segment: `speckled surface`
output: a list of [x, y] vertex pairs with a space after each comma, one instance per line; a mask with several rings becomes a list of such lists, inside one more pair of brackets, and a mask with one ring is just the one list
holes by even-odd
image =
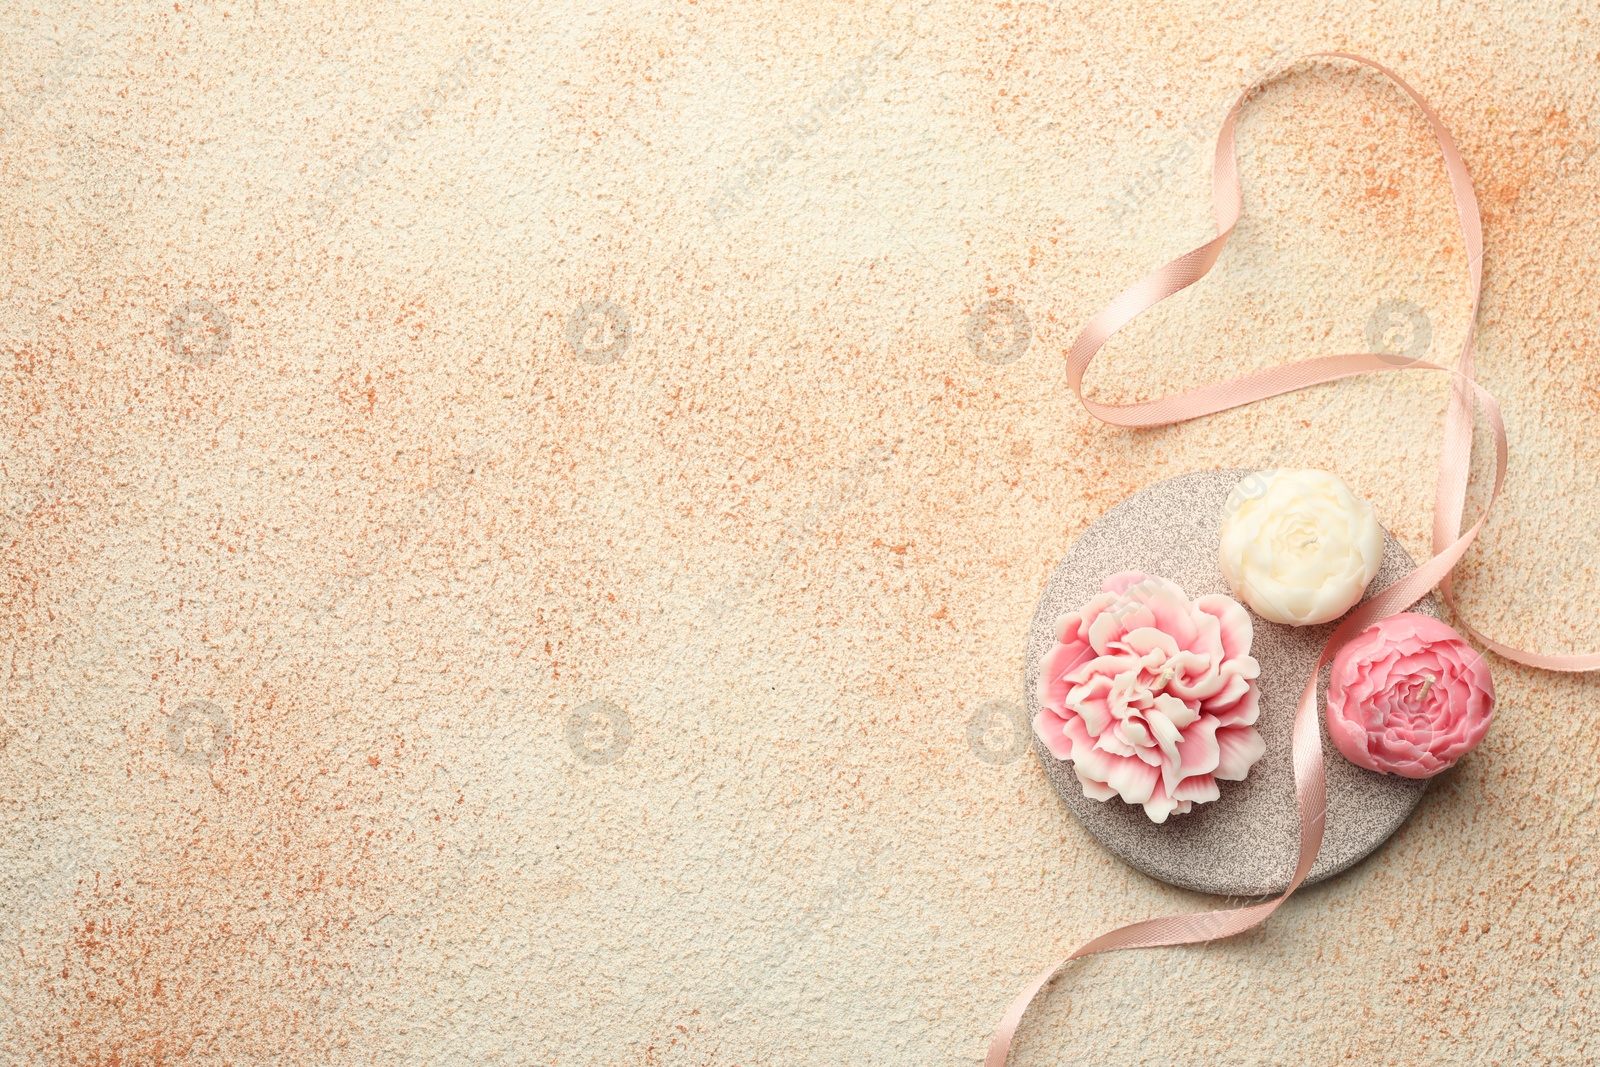
[[[1294, 710], [1311, 668], [1337, 623], [1297, 628], [1267, 621], [1251, 611], [1253, 654], [1260, 664], [1261, 717], [1257, 725], [1267, 750], [1243, 782], [1219, 782], [1222, 797], [1157, 826], [1138, 806], [1087, 799], [1068, 761], [1057, 760], [1035, 735], [1033, 748], [1061, 799], [1107, 849], [1136, 868], [1173, 885], [1218, 895], [1251, 896], [1283, 891], [1293, 873], [1298, 852], [1298, 831], [1291, 747]], [[1056, 620], [1100, 591], [1103, 578], [1120, 571], [1139, 570], [1175, 581], [1193, 598], [1213, 593], [1231, 594], [1218, 562], [1218, 540], [1228, 494], [1247, 470], [1201, 471], [1157, 483], [1115, 506], [1081, 535], [1060, 562], [1040, 598], [1029, 632], [1023, 684], [1030, 718], [1038, 714], [1037, 683], [1040, 662], [1056, 640]], [[1328, 803], [1324, 840], [1307, 885], [1343, 871], [1386, 841], [1420, 800], [1428, 781], [1381, 775], [1344, 760], [1323, 726], [1323, 751]], [[1388, 535], [1383, 563], [1366, 595], [1373, 595], [1414, 566], [1402, 547]], [[1411, 609], [1441, 618], [1432, 594]], [[1326, 698], [1327, 668], [1319, 681], [1319, 699]]]
[[[1369, 5], [803, 4], [6, 4], [0, 44], [0, 1062], [22, 1064], [975, 1065], [1003, 1008], [1038, 967], [1117, 923], [1222, 903], [1151, 879], [1108, 854], [1060, 804], [1018, 729], [1029, 618], [1055, 566], [1086, 527], [1135, 491], [1188, 471], [1294, 464], [1338, 470], [1414, 557], [1424, 559], [1444, 383], [1419, 375], [1341, 382], [1170, 429], [1130, 433], [1095, 424], [1063, 392], [1061, 356], [1077, 328], [1127, 283], [1210, 234], [1209, 142], [1232, 94], [1289, 54], [1334, 46], [1392, 63], [1440, 107], [1477, 179], [1487, 230], [1479, 375], [1504, 404], [1513, 455], [1505, 500], [1460, 573], [1464, 610], [1494, 636], [1546, 651], [1600, 647], [1599, 139], [1593, 5], [1396, 9]], [[1587, 1064], [1596, 1061], [1600, 723], [1598, 682], [1494, 664], [1501, 715], [1483, 746], [1433, 785], [1385, 847], [1236, 941], [1088, 960], [1041, 998], [1019, 1035], [1016, 1064]], [[1214, 274], [1116, 336], [1088, 375], [1095, 396], [1143, 398], [1309, 354], [1365, 348], [1369, 324], [1444, 358], [1463, 334], [1463, 259], [1439, 162], [1420, 119], [1375, 78], [1328, 69], [1297, 71], [1260, 94], [1239, 125], [1246, 215]]]

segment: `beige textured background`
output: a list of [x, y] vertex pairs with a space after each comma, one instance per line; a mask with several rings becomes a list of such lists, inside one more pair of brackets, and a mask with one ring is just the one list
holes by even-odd
[[[1120, 920], [1219, 903], [1158, 885], [1111, 860], [1060, 808], [1031, 758], [1006, 761], [1029, 615], [1045, 578], [1078, 531], [1131, 490], [1184, 470], [1291, 463], [1338, 469], [1424, 557], [1442, 383], [1416, 376], [1338, 384], [1163, 432], [1124, 433], [1096, 425], [1063, 394], [1060, 356], [1076, 328], [1122, 285], [1207, 235], [1210, 137], [1233, 92], [1290, 54], [1339, 46], [1393, 63], [1441, 108], [1475, 174], [1488, 230], [1481, 380], [1505, 401], [1514, 451], [1508, 497], [1462, 575], [1470, 618], [1503, 638], [1550, 650], [1600, 646], [1597, 54], [1594, 5], [1160, 4], [1137, 14], [1086, 4], [490, 4], [180, 3], [5, 6], [0, 21], [4, 654], [0, 659], [0, 1058], [14, 1064], [975, 1064], [1004, 1005], [1039, 965]], [[1495, 663], [1501, 714], [1490, 736], [1379, 854], [1236, 943], [1093, 960], [1053, 991], [1025, 1024], [1018, 1063], [1591, 1063], [1598, 1059], [1600, 684]], [[1092, 378], [1102, 396], [1139, 397], [1320, 351], [1355, 350], [1381, 301], [1414, 303], [1444, 356], [1461, 337], [1463, 258], [1440, 165], [1419, 118], [1375, 78], [1318, 67], [1275, 83], [1242, 121], [1247, 216], [1217, 273], [1116, 339]], [[1028, 318], [1023, 356], [998, 367], [976, 357], [1009, 337], [969, 327], [996, 300]], [[208, 750], [185, 709], [199, 701], [229, 725]], [[590, 709], [625, 711], [632, 734], [622, 748]]]

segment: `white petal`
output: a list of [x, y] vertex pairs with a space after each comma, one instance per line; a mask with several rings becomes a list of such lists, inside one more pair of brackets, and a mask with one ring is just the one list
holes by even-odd
[[1166, 754], [1172, 765], [1174, 771], [1181, 769], [1181, 759], [1177, 746], [1182, 737], [1181, 733], [1171, 720], [1161, 710], [1151, 709], [1145, 713], [1145, 718], [1162, 750]]

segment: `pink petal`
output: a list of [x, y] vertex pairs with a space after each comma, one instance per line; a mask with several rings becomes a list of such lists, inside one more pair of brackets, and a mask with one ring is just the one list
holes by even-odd
[[1087, 798], [1100, 801], [1106, 801], [1118, 795], [1116, 790], [1105, 784], [1086, 777], [1082, 771], [1074, 763], [1074, 772], [1082, 788], [1084, 794]]
[[1136, 758], [1113, 756], [1097, 749], [1090, 744], [1075, 744], [1072, 759], [1077, 773], [1094, 781], [1102, 782], [1115, 789], [1127, 803], [1144, 803], [1161, 777], [1158, 771]]
[[1260, 690], [1256, 685], [1251, 684], [1235, 704], [1229, 707], [1207, 708], [1202, 704], [1202, 710], [1216, 716], [1221, 726], [1252, 725], [1259, 719]]
[[1236, 601], [1225, 595], [1214, 594], [1200, 597], [1194, 604], [1198, 611], [1217, 618], [1224, 657], [1233, 658], [1248, 655], [1253, 644], [1253, 627], [1247, 611]]
[[1265, 744], [1258, 731], [1252, 726], [1235, 726], [1218, 730], [1215, 737], [1219, 752], [1215, 775], [1219, 779], [1232, 781], [1245, 779], [1250, 769], [1265, 753]]
[[1192, 806], [1191, 802], [1178, 800], [1168, 797], [1158, 778], [1156, 786], [1150, 797], [1142, 802], [1147, 816], [1157, 824], [1163, 824], [1171, 813], [1187, 813]]
[[[1034, 732], [1055, 758], [1064, 760], [1070, 757], [1072, 749], [1072, 741], [1067, 735], [1065, 728], [1067, 720], [1049, 708], [1042, 708], [1034, 720], [1033, 725]], [[1070, 715], [1070, 719], [1077, 720], [1077, 715]]]
[[1130, 588], [1147, 580], [1148, 576], [1142, 572], [1136, 571], [1124, 571], [1112, 575], [1104, 580], [1101, 590], [1106, 593], [1123, 594]]
[[1186, 596], [1181, 589], [1169, 582], [1159, 579], [1153, 579], [1163, 583], [1146, 602], [1151, 614], [1154, 627], [1169, 635], [1179, 648], [1190, 648], [1199, 634], [1195, 619]]
[[1255, 688], [1250, 681], [1234, 673], [1220, 680], [1214, 692], [1202, 700], [1202, 709], [1209, 711], [1228, 708], [1245, 698], [1248, 692]]
[[1180, 801], [1203, 802], [1217, 801], [1220, 797], [1220, 792], [1215, 775], [1208, 774], [1185, 778], [1172, 793], [1173, 798]]
[[1197, 775], [1209, 775], [1218, 769], [1220, 757], [1219, 722], [1214, 716], [1205, 715], [1187, 730], [1178, 745], [1181, 767], [1179, 771], [1179, 779]]
[[1088, 644], [1074, 640], [1057, 643], [1046, 655], [1042, 663], [1037, 688], [1038, 697], [1041, 705], [1058, 708], [1063, 706], [1067, 685], [1065, 675], [1093, 655]]

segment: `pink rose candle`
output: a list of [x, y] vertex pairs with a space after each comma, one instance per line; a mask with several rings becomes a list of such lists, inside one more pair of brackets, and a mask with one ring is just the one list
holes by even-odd
[[1492, 677], [1480, 655], [1449, 625], [1426, 615], [1402, 613], [1380, 621], [1348, 642], [1334, 657], [1327, 699], [1327, 723], [1330, 736], [1345, 758], [1370, 770], [1426, 779], [1450, 767], [1482, 740], [1491, 722], [1494, 700]]
[[1254, 725], [1259, 714], [1258, 663], [1249, 654], [1254, 632], [1247, 611], [1227, 595], [1208, 595], [1191, 602], [1177, 584], [1138, 572], [1122, 572], [1105, 580], [1102, 593], [1058, 621], [1058, 640], [1043, 662], [1037, 690], [1041, 707], [1033, 729], [1056, 759], [1070, 760], [1087, 798], [1104, 801], [1118, 795], [1125, 803], [1141, 805], [1155, 823], [1219, 797], [1218, 780], [1242, 780], [1266, 749]]

